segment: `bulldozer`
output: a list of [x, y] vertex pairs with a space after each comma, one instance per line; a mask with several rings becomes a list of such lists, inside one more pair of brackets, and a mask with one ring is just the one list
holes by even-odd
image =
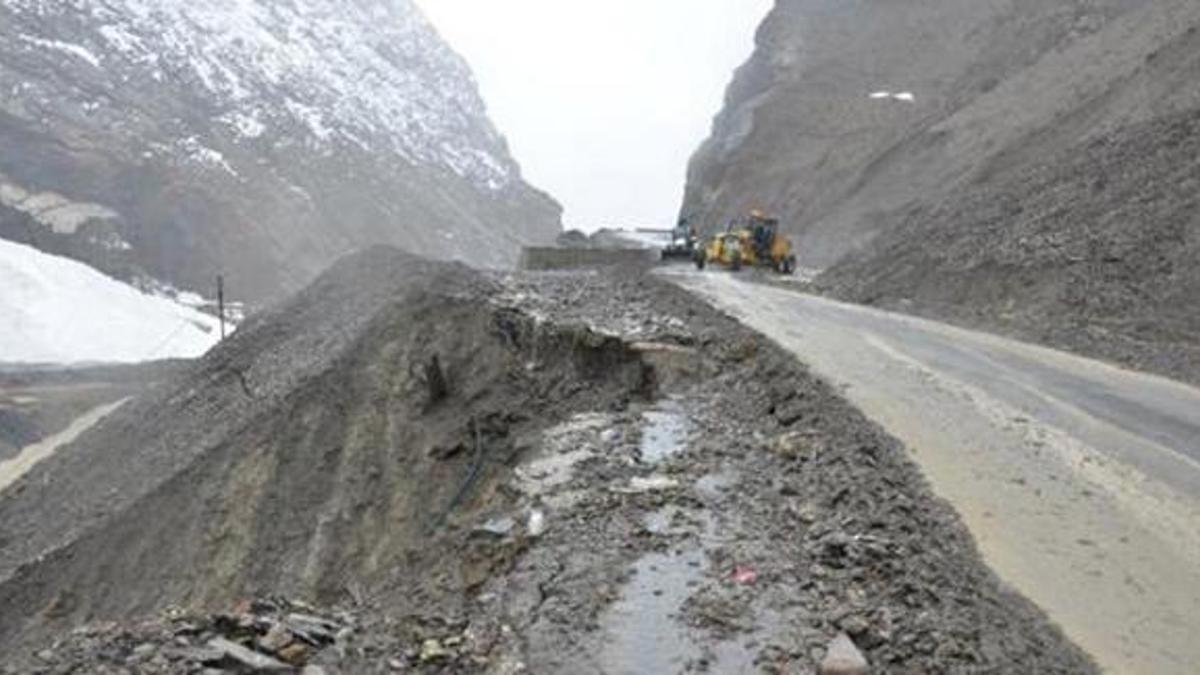
[[725, 232], [712, 236], [701, 246], [697, 248], [694, 258], [697, 268], [703, 270], [707, 264], [715, 264], [737, 271], [745, 267], [767, 267], [781, 274], [792, 275], [796, 269], [796, 258], [791, 241], [780, 232], [780, 221], [756, 209], [748, 217], [736, 219], [730, 222]]

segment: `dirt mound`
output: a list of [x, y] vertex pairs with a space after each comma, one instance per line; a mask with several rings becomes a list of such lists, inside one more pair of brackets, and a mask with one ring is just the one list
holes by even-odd
[[[296, 300], [246, 328], [157, 400], [140, 402], [28, 476], [20, 492], [0, 499], [11, 578], [0, 586], [0, 623], [15, 670], [191, 672], [200, 667], [239, 668], [227, 659], [285, 656], [266, 635], [295, 612], [286, 602], [264, 610], [243, 602], [230, 621], [202, 610], [228, 611], [238, 598], [280, 594], [335, 609], [301, 611], [325, 622], [334, 639], [296, 661], [335, 672], [703, 672], [812, 670], [836, 636], [847, 633], [875, 667], [888, 672], [930, 672], [976, 667], [994, 672], [1091, 672], [1095, 668], [1030, 603], [1013, 595], [986, 569], [957, 517], [931, 494], [902, 449], [779, 348], [673, 286], [631, 272], [490, 277], [380, 249], [348, 261]], [[120, 501], [111, 510], [61, 526], [52, 499], [77, 505]], [[95, 623], [156, 614], [174, 604], [185, 605], [143, 625]], [[142, 476], [114, 493], [112, 463]], [[97, 501], [78, 483], [63, 471], [91, 473]]]
[[433, 568], [441, 557], [437, 534], [476, 507], [504, 497], [492, 494], [494, 480], [512, 458], [514, 437], [583, 407], [602, 408], [648, 392], [654, 387], [639, 357], [615, 339], [539, 324], [530, 317], [490, 304], [491, 285], [465, 268], [429, 263], [380, 248], [344, 262], [308, 292], [245, 329], [158, 400], [144, 400], [105, 423], [101, 429], [36, 470], [1, 502], [6, 583], [0, 587], [1, 630], [6, 639], [41, 621], [64, 626], [90, 616], [119, 616], [176, 603], [203, 607], [266, 591], [329, 600], [355, 586]]
[[899, 227], [822, 275], [818, 284], [841, 298], [933, 315], [1042, 342], [1200, 383], [1200, 272], [1194, 263], [1200, 253], [1200, 117], [1199, 109], [1118, 130], [1064, 152], [1054, 162], [1013, 170], [930, 207], [913, 211]]

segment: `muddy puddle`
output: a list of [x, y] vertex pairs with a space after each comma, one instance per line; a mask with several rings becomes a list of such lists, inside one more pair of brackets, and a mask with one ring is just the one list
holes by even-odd
[[723, 498], [724, 494], [735, 487], [739, 479], [737, 471], [724, 465], [720, 470], [706, 475], [697, 480], [694, 486], [694, 492], [704, 503], [709, 504], [717, 502]]
[[698, 549], [681, 553], [649, 554], [635, 563], [632, 577], [620, 600], [607, 611], [601, 622], [603, 629], [612, 638], [603, 651], [602, 661], [606, 672], [616, 675], [651, 673], [676, 673], [687, 669], [700, 654], [685, 626], [675, 620], [685, 601], [704, 578], [705, 554]]
[[639, 447], [639, 456], [644, 463], [657, 463], [662, 462], [681, 452], [685, 448], [690, 428], [687, 417], [678, 401], [667, 399], [643, 414], [643, 425]]
[[654, 673], [668, 674], [685, 672], [754, 673], [755, 652], [736, 641], [714, 641], [710, 636], [689, 627], [682, 615], [685, 603], [711, 579], [707, 549], [719, 542], [717, 522], [710, 512], [668, 504], [644, 517], [645, 528], [656, 536], [685, 538], [687, 542], [682, 548], [645, 555], [633, 564], [631, 577], [620, 598], [601, 617], [601, 627], [607, 639], [600, 658], [604, 672], [614, 675]]
[[516, 482], [521, 491], [532, 496], [543, 496], [558, 491], [573, 479], [578, 464], [596, 455], [597, 448], [602, 441], [603, 434], [609, 431], [615, 423], [611, 416], [595, 413], [584, 413], [575, 416], [564, 423], [543, 432], [539, 446], [542, 450], [536, 455], [528, 458], [515, 469]]

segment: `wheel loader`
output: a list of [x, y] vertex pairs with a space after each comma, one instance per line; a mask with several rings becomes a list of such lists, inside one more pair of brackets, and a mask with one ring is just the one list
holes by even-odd
[[796, 258], [791, 240], [781, 233], [779, 220], [756, 210], [752, 212], [749, 217], [732, 221], [725, 232], [710, 237], [702, 246], [698, 247], [694, 259], [698, 269], [703, 269], [710, 263], [737, 271], [746, 266], [768, 267], [781, 274], [793, 274], [796, 269]]

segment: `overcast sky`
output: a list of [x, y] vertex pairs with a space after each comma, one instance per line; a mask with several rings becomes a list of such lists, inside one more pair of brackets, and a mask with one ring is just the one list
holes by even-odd
[[594, 229], [600, 226], [672, 225], [681, 202], [687, 159], [707, 134], [735, 68], [752, 53], [754, 32], [773, 0], [417, 0], [448, 42], [471, 63], [494, 121], [506, 137], [528, 180], [564, 203], [566, 226]]

